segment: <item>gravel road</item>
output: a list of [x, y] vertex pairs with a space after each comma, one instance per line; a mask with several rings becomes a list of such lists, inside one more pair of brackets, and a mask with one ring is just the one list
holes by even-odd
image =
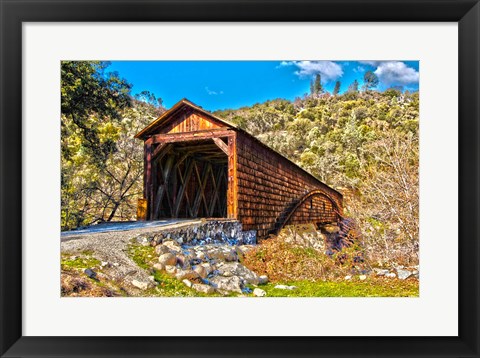
[[142, 282], [149, 282], [149, 273], [136, 265], [127, 255], [127, 247], [131, 239], [143, 234], [153, 235], [162, 232], [166, 230], [179, 228], [202, 222], [200, 220], [190, 221], [184, 221], [154, 226], [150, 225], [138, 225], [133, 229], [129, 229], [122, 231], [92, 232], [78, 232], [74, 235], [65, 236], [61, 238], [61, 253], [73, 255], [88, 251], [93, 252], [92, 256], [103, 262], [108, 263], [101, 271], [112, 279], [123, 285], [126, 284], [124, 287], [130, 295], [138, 294], [138, 290], [131, 286], [131, 281], [136, 280]]

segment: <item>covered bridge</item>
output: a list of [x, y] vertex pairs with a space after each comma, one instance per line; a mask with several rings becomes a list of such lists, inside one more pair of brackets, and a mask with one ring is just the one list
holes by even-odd
[[313, 223], [319, 224], [339, 221], [342, 215], [342, 195], [235, 125], [217, 117], [184, 98], [138, 133], [135, 137], [144, 141], [144, 198], [146, 202], [145, 219], [150, 220], [165, 218], [227, 218], [239, 220], [245, 230], [256, 230], [259, 237], [274, 233], [287, 224]]

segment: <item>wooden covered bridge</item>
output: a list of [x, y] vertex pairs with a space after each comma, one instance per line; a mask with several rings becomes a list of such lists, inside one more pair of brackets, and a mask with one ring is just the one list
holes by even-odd
[[259, 237], [274, 233], [287, 224], [314, 223], [319, 224], [339, 221], [343, 214], [342, 195], [235, 125], [217, 117], [184, 98], [134, 137], [144, 140], [144, 198], [146, 202], [145, 219], [150, 220], [165, 218], [227, 218], [239, 220], [245, 230], [256, 230]]

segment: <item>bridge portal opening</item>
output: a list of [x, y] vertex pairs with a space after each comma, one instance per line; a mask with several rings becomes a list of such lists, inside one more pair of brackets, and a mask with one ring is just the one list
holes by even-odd
[[210, 139], [185, 141], [160, 144], [153, 148], [152, 163], [152, 184], [150, 214], [150, 220], [170, 218], [227, 218], [228, 164], [228, 155], [221, 149], [222, 145], [227, 146], [227, 138]]

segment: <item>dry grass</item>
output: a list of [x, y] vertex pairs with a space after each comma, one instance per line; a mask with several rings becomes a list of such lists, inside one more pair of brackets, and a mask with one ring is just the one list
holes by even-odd
[[351, 250], [345, 250], [340, 253], [329, 256], [312, 248], [308, 248], [288, 243], [277, 237], [273, 237], [262, 241], [257, 247], [246, 253], [243, 260], [243, 264], [260, 275], [267, 275], [271, 281], [275, 282], [284, 281], [307, 280], [315, 281], [322, 280], [334, 280], [344, 276], [353, 272], [357, 273], [361, 271], [365, 268], [365, 263], [354, 262], [358, 252]]
[[74, 297], [114, 297], [119, 295], [107, 288], [99, 286], [99, 284], [95, 283], [92, 279], [81, 277], [81, 274], [75, 271], [71, 271], [61, 270], [61, 296]]

